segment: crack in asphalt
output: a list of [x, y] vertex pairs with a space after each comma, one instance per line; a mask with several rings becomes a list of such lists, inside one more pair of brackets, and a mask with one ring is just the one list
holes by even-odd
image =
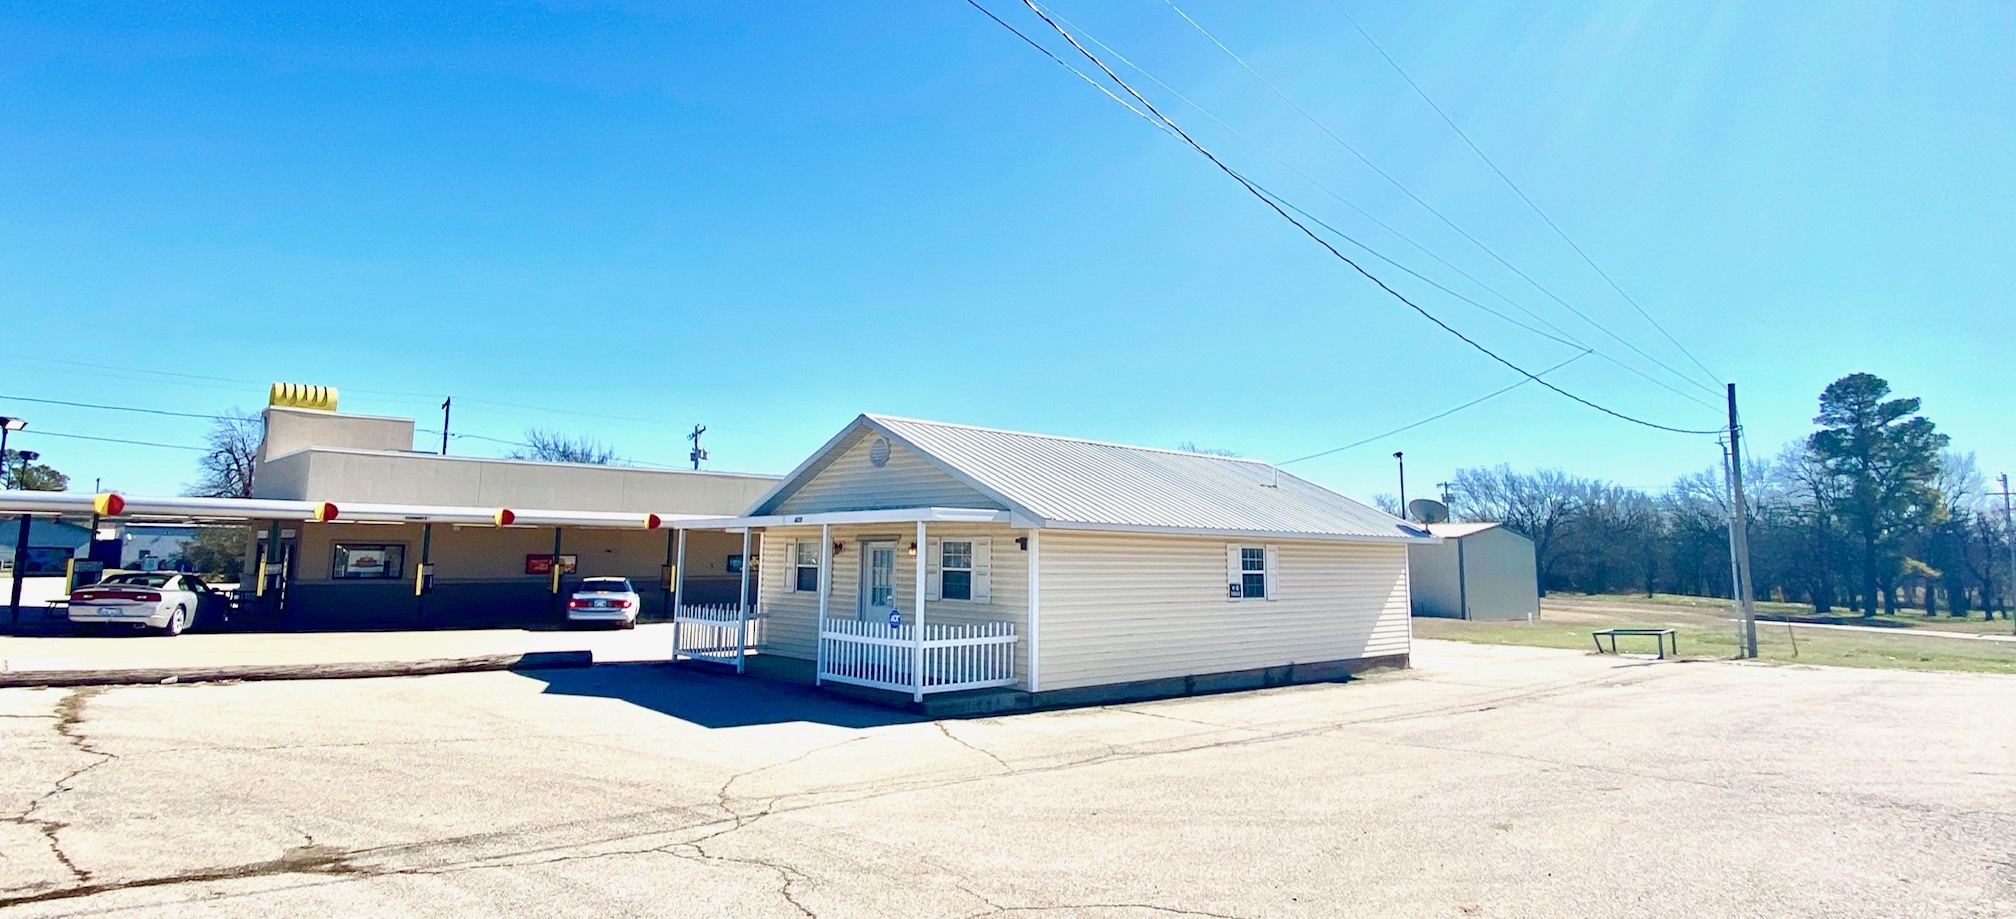
[[[37, 817], [36, 813], [52, 799], [69, 791], [71, 784], [85, 773], [118, 757], [114, 754], [94, 748], [77, 729], [82, 721], [84, 708], [91, 698], [105, 691], [108, 687], [85, 687], [72, 690], [56, 703], [51, 714], [37, 717], [55, 719], [54, 730], [73, 749], [99, 758], [58, 778], [49, 790], [32, 801], [21, 814], [0, 819], [0, 823], [8, 823], [33, 828], [43, 836], [53, 856], [70, 874], [75, 882], [89, 884], [93, 873], [79, 866], [62, 847], [58, 834], [69, 826], [66, 822]], [[9, 901], [0, 899], [0, 906]]]
[[325, 846], [305, 846], [291, 849], [278, 858], [262, 862], [202, 869], [181, 873], [122, 881], [89, 883], [12, 897], [0, 897], [0, 908], [27, 904], [79, 898], [117, 891], [288, 874], [351, 875], [370, 875], [402, 873], [375, 869], [357, 865], [351, 861], [352, 853]]
[[[783, 899], [804, 916], [816, 919], [816, 913], [798, 899], [792, 887], [796, 882], [812, 880], [808, 875], [794, 867], [765, 859], [741, 858], [711, 854], [697, 841], [684, 843], [676, 843], [654, 850], [674, 857], [716, 862], [725, 862], [755, 866], [769, 869], [778, 873], [781, 883], [778, 893]], [[689, 856], [679, 852], [679, 848], [690, 848], [694, 854]]]
[[1210, 919], [1245, 919], [1235, 915], [1198, 910], [1190, 910], [1148, 903], [1121, 903], [1103, 902], [1048, 905], [1010, 905], [999, 903], [961, 882], [958, 887], [963, 892], [986, 904], [988, 909], [966, 915], [960, 919], [979, 919], [983, 917], [1026, 912], [1059, 912], [1080, 913], [1090, 910], [1130, 910], [1147, 911], [1172, 915], [1206, 917]]
[[[805, 871], [777, 861], [721, 855], [708, 851], [706, 844], [773, 816], [915, 792], [936, 790], [1009, 776], [1037, 775], [1111, 763], [1273, 742], [1323, 734], [1359, 724], [1379, 724], [1478, 707], [1477, 700], [1465, 703], [1273, 732], [1198, 722], [1211, 728], [1173, 741], [1236, 732], [1247, 735], [1146, 751], [1103, 742], [1105, 753], [1047, 765], [1016, 768], [991, 752], [954, 735], [943, 722], [934, 722], [943, 736], [1000, 763], [1006, 772], [880, 785], [867, 794], [853, 794], [860, 786], [832, 788], [770, 796], [754, 812], [739, 811], [737, 804], [757, 799], [735, 797], [734, 785], [752, 776], [797, 763], [831, 750], [876, 736], [863, 734], [733, 774], [716, 790], [713, 809], [726, 817], [633, 834], [491, 856], [469, 864], [402, 867], [361, 864], [363, 856], [386, 857], [527, 832], [523, 828], [420, 842], [344, 850], [311, 844], [293, 849], [273, 860], [124, 881], [92, 883], [90, 873], [71, 863], [55, 843], [60, 823], [45, 831], [55, 852], [80, 882], [69, 887], [0, 898], [0, 906], [78, 898], [115, 891], [286, 874], [352, 876], [380, 876], [451, 873], [643, 854], [757, 866], [779, 874], [779, 895], [803, 916], [817, 917], [798, 897], [796, 885], [814, 880]], [[76, 777], [117, 756], [94, 748], [74, 730], [86, 700], [107, 687], [77, 689], [58, 705], [58, 730], [79, 749], [102, 758], [67, 775], [21, 818], [6, 818], [0, 822], [37, 823], [27, 819], [41, 802], [65, 791]], [[977, 916], [1028, 912], [1126, 909], [1227, 919], [1242, 917], [1143, 903], [1105, 902], [1046, 906], [997, 904], [962, 884], [961, 888], [990, 907]], [[512, 861], [513, 857], [708, 828], [724, 824], [693, 839], [640, 848], [563, 855], [536, 861]], [[1573, 688], [1559, 685], [1512, 693], [1487, 701], [1488, 705], [1535, 700]], [[605, 822], [607, 818], [554, 824], [544, 829]], [[689, 810], [678, 806], [619, 818]]]
[[1000, 765], [1007, 774], [1015, 774], [1015, 769], [1001, 757], [971, 742], [957, 736], [952, 733], [947, 722], [940, 720], [933, 723], [944, 737], [958, 744], [983, 755]]

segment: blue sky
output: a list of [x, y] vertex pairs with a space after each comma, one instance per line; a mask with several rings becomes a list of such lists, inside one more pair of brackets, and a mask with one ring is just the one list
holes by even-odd
[[[1364, 439], [1518, 381], [1378, 291], [1187, 151], [957, 0], [883, 4], [596, 4], [290, 6], [9, 4], [0, 16], [0, 394], [203, 412], [257, 407], [274, 379], [339, 386], [345, 410], [436, 417], [440, 396], [455, 395], [457, 431], [516, 440], [529, 425], [597, 436], [638, 461], [680, 463], [685, 429], [705, 422], [716, 468], [784, 472], [861, 410], [1161, 446], [1190, 441], [1277, 462]], [[2005, 4], [1381, 4], [1338, 0], [1576, 241], [1719, 378], [1739, 383], [1756, 454], [1804, 434], [1823, 385], [1854, 370], [1886, 376], [1992, 473], [2016, 464], [2005, 374], [2016, 285], [2016, 8]], [[1330, 129], [1546, 288], [1660, 361], [1702, 375], [1513, 196], [1328, 3], [1178, 3]], [[1531, 287], [1368, 170], [1157, 0], [1055, 1], [1055, 11], [1237, 129], [1234, 135], [1129, 70], [1145, 93], [1243, 172], [1425, 276], [1535, 325], [1270, 158], [1277, 156], [1535, 314], [1637, 370], [1713, 402]], [[1406, 450], [1414, 494], [1463, 465], [1555, 466], [1632, 485], [1656, 486], [1715, 461], [1713, 440], [1637, 429], [1529, 385], [1429, 426], [1289, 468], [1360, 497], [1393, 489], [1391, 451]], [[82, 488], [171, 491], [194, 478], [192, 452], [22, 435]], [[1679, 427], [1715, 427], [1719, 414], [1593, 356], [1549, 378], [1616, 409]], [[1368, 259], [1366, 266], [1466, 333], [1536, 371], [1575, 354]], [[202, 421], [0, 401], [39, 430], [196, 445]], [[987, 0], [1006, 20], [1068, 53], [1019, 2]]]

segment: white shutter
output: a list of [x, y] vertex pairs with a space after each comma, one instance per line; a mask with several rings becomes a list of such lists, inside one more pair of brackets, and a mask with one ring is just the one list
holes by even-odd
[[941, 539], [932, 538], [920, 549], [926, 553], [926, 584], [924, 588], [926, 600], [940, 600], [940, 572], [942, 564]]
[[971, 599], [975, 602], [989, 602], [991, 598], [990, 553], [991, 540], [986, 538], [977, 538], [972, 540], [971, 579]]
[[797, 592], [797, 548], [798, 542], [794, 540], [786, 540], [783, 548], [784, 563], [780, 566], [783, 570], [784, 592]]
[[1239, 601], [1241, 592], [1240, 588], [1243, 582], [1241, 560], [1241, 548], [1235, 544], [1227, 544], [1227, 576], [1226, 599], [1231, 602]]
[[1265, 582], [1266, 600], [1271, 601], [1279, 599], [1277, 574], [1278, 568], [1278, 546], [1271, 544], [1264, 546]]

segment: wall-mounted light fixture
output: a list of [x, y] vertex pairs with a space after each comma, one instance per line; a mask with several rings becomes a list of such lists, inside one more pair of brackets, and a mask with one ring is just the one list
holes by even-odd
[[836, 541], [831, 544], [831, 551], [833, 555], [838, 556], [843, 552], [844, 546], [844, 542]]
[[913, 542], [909, 544], [907, 551], [908, 556], [915, 557], [918, 553], [918, 547], [917, 543], [913, 541]]
[[1029, 538], [1026, 535], [1021, 537], [1016, 537], [1015, 540], [1018, 544], [1018, 548], [1022, 551], [1027, 551], [1028, 549]]

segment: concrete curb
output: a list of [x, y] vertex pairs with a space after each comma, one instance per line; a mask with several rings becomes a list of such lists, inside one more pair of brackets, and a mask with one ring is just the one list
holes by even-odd
[[457, 658], [384, 662], [156, 668], [120, 670], [55, 670], [0, 673], [0, 688], [60, 687], [237, 681], [348, 679], [433, 675], [451, 673], [518, 670], [585, 668], [594, 664], [592, 651], [549, 651]]

